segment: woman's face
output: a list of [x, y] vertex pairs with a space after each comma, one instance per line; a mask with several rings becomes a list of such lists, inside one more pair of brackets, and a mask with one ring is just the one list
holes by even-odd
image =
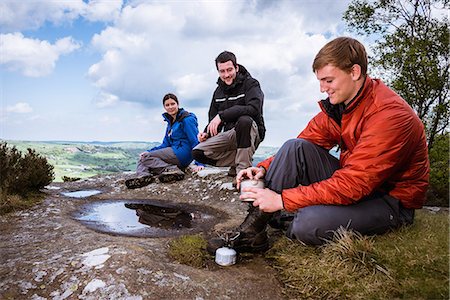
[[173, 117], [175, 118], [178, 112], [179, 108], [178, 104], [177, 103], [174, 99], [168, 98], [170, 99], [165, 100], [164, 105], [164, 107], [167, 113]]

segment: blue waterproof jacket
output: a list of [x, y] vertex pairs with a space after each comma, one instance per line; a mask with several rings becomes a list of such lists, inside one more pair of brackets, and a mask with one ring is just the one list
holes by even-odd
[[165, 136], [161, 145], [152, 148], [148, 150], [149, 152], [171, 146], [182, 167], [186, 167], [193, 161], [192, 150], [199, 142], [197, 137], [198, 133], [198, 123], [195, 114], [188, 112], [181, 108], [180, 108], [175, 121], [172, 124], [172, 117], [167, 113], [162, 114], [164, 120], [168, 123], [166, 129]]

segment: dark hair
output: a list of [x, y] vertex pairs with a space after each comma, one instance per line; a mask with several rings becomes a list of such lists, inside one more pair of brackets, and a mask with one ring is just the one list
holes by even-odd
[[361, 75], [364, 76], [367, 74], [367, 69], [368, 61], [367, 54], [363, 45], [355, 39], [347, 37], [339, 37], [327, 43], [318, 53], [315, 58], [312, 66], [313, 72], [329, 64], [334, 66], [349, 73], [354, 64], [361, 66]]
[[230, 61], [233, 63], [234, 67], [237, 67], [237, 60], [235, 55], [231, 52], [227, 51], [223, 51], [223, 52], [219, 54], [215, 60], [215, 62], [217, 70], [218, 70], [218, 64], [220, 63], [224, 63], [228, 61]]
[[169, 99], [173, 99], [178, 105], [179, 103], [176, 95], [172, 93], [169, 93], [167, 94], [163, 97], [163, 106], [165, 102], [165, 101]]

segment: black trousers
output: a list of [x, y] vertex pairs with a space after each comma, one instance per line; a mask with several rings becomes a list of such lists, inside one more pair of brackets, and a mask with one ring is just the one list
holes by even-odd
[[[412, 224], [414, 217], [414, 209], [405, 209], [398, 200], [386, 194], [374, 193], [351, 205], [318, 205], [310, 206], [300, 209], [294, 214], [294, 218], [286, 233], [288, 237], [299, 240], [309, 245], [319, 245], [332, 238], [335, 231], [340, 227], [354, 230], [366, 235], [381, 234], [405, 224]], [[321, 181], [330, 177], [339, 167], [339, 161], [326, 150], [302, 139], [293, 139], [288, 141], [280, 148], [270, 166], [265, 177], [266, 187], [278, 193], [286, 189]]]

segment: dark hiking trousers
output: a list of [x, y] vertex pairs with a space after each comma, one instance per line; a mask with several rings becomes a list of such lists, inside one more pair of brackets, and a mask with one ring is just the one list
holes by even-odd
[[[405, 224], [412, 224], [414, 217], [414, 209], [405, 209], [398, 200], [386, 194], [374, 193], [351, 205], [315, 205], [299, 209], [294, 215], [293, 220], [287, 230], [286, 235], [290, 238], [299, 240], [307, 244], [318, 245], [322, 244], [327, 240], [331, 240], [335, 231], [341, 227], [354, 230], [366, 235], [381, 234]], [[339, 160], [334, 157], [326, 150], [302, 139], [293, 139], [288, 141], [280, 148], [270, 166], [265, 177], [266, 187], [278, 193], [285, 189], [296, 187], [300, 185], [308, 185], [329, 178], [339, 167]]]
[[237, 172], [252, 166], [253, 156], [260, 142], [258, 127], [255, 121], [249, 116], [244, 115], [239, 118], [234, 128], [224, 132], [221, 132], [216, 135], [209, 138], [205, 141], [200, 143], [193, 149], [192, 153], [195, 160], [202, 163], [220, 167], [235, 167]]

